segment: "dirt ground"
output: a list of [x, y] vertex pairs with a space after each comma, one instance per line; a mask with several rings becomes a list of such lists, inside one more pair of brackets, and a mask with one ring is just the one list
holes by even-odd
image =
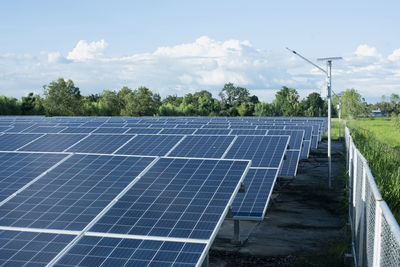
[[236, 245], [231, 242], [233, 235], [233, 220], [226, 220], [220, 230], [210, 252], [209, 262], [210, 266], [344, 266], [343, 254], [350, 252], [348, 237], [346, 230], [347, 215], [344, 178], [344, 150], [343, 143], [336, 141], [332, 143], [332, 168], [333, 184], [332, 189], [328, 188], [327, 173], [328, 169], [327, 152], [327, 141], [319, 143], [319, 148], [311, 153], [309, 159], [300, 161], [297, 177], [291, 179], [280, 178], [278, 183], [273, 192], [273, 200], [268, 207], [266, 216], [263, 221], [240, 221], [240, 227], [241, 239], [245, 242], [241, 245]]

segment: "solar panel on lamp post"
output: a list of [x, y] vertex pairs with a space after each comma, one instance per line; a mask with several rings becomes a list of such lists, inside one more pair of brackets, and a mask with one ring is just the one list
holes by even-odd
[[331, 187], [331, 75], [332, 61], [334, 60], [338, 60], [342, 59], [342, 57], [338, 57], [320, 58], [316, 59], [319, 61], [326, 61], [327, 63], [327, 70], [325, 70], [316, 64], [306, 58], [295, 51], [288, 48], [285, 48], [288, 50], [298, 56], [318, 69], [326, 74], [327, 85], [327, 89], [328, 111], [328, 150], [327, 154], [328, 158], [328, 185], [330, 189]]

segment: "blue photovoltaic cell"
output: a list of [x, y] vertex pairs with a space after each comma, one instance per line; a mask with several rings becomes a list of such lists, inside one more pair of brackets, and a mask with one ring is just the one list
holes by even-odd
[[153, 158], [83, 155], [72, 156], [0, 207], [0, 225], [5, 226], [74, 230], [81, 230], [97, 215], [145, 168], [149, 165]]
[[230, 135], [266, 135], [267, 130], [263, 130], [247, 129], [233, 129]]
[[285, 126], [281, 126], [267, 125], [260, 125], [256, 128], [259, 129], [264, 129], [269, 130], [276, 129], [280, 130], [278, 129], [284, 129]]
[[[127, 124], [126, 127], [131, 128], [149, 128], [150, 124], [146, 123], [136, 123], [134, 124]], [[155, 128], [160, 128], [158, 127], [152, 127]]]
[[177, 123], [176, 128], [192, 128], [190, 129], [196, 128], [200, 128], [204, 125], [202, 124], [178, 124]]
[[230, 129], [250, 129], [248, 130], [252, 129], [256, 129], [256, 126], [252, 125], [232, 125], [231, 124]]
[[199, 129], [193, 134], [198, 135], [227, 135], [232, 131], [229, 129]]
[[291, 177], [296, 176], [298, 164], [299, 163], [300, 151], [301, 150], [287, 150], [285, 156], [286, 154], [286, 159], [283, 161], [282, 166], [280, 171], [279, 176], [287, 177]]
[[297, 150], [301, 149], [303, 141], [304, 135], [304, 130], [268, 130], [267, 136], [268, 135], [289, 135], [290, 137], [289, 144], [289, 148], [292, 149], [297, 149]]
[[57, 262], [56, 266], [148, 266], [196, 266], [200, 259], [202, 253], [206, 246], [205, 244], [182, 242], [160, 241], [136, 239], [128, 239], [91, 236], [85, 236], [75, 245]]
[[64, 249], [75, 236], [73, 235], [56, 234], [32, 232], [8, 231], [0, 230], [0, 266], [45, 266], [63, 249]]
[[271, 194], [272, 194], [273, 188], [277, 175], [278, 169], [249, 169], [249, 170], [244, 180], [245, 192], [243, 193], [238, 193], [235, 198], [232, 205], [232, 211], [234, 217], [258, 218], [262, 219], [264, 217], [267, 204]]
[[103, 125], [101, 128], [97, 128], [93, 133], [111, 133], [120, 134], [124, 133], [128, 130], [130, 129], [128, 128], [124, 128], [120, 127], [122, 128], [110, 127], [104, 127], [103, 129]]
[[312, 136], [312, 132], [313, 128], [312, 126], [294, 126], [288, 125], [284, 127], [286, 128], [284, 129], [289, 130], [303, 130], [305, 131], [304, 136], [304, 140], [311, 140]]
[[162, 158], [146, 172], [146, 173], [89, 231], [125, 234], [171, 237], [209, 239], [227, 208], [240, 182], [249, 162], [243, 161], [206, 160]]
[[0, 132], [5, 132], [10, 129], [11, 129], [11, 127], [5, 126], [0, 126]]
[[88, 137], [66, 151], [70, 152], [93, 153], [108, 154], [112, 153], [124, 144], [134, 136], [130, 135], [107, 135], [95, 134]]
[[30, 128], [24, 131], [26, 133], [56, 133], [60, 132], [65, 129], [65, 127], [61, 127], [43, 126], [35, 126], [37, 127]]
[[189, 135], [194, 134], [192, 133], [196, 131], [196, 129], [190, 129], [186, 128], [176, 129], [168, 128], [170, 129], [164, 129], [159, 133], [162, 134], [178, 134]]
[[221, 158], [229, 146], [232, 142], [234, 138], [233, 136], [213, 136], [207, 135], [203, 136], [197, 135], [188, 136], [168, 155], [171, 156], [181, 157], [214, 158]]
[[312, 138], [311, 145], [312, 149], [317, 149], [318, 147], [319, 136], [317, 135], [313, 135]]
[[13, 127], [6, 132], [10, 133], [19, 133], [31, 127], [32, 127], [33, 124], [16, 124], [12, 126]]
[[304, 140], [303, 142], [303, 146], [301, 150], [301, 156], [300, 154], [301, 159], [305, 159], [308, 158], [310, 149], [310, 141], [308, 140]]
[[29, 151], [50, 152], [62, 152], [85, 137], [87, 135], [75, 134], [47, 134], [18, 150], [23, 151]]
[[228, 152], [225, 157], [227, 159], [245, 159], [252, 160], [252, 167], [266, 167], [279, 168], [282, 159], [287, 146], [289, 140], [289, 136], [238, 136], [233, 145]]
[[125, 133], [134, 134], [157, 134], [163, 129], [159, 128], [131, 128]]
[[229, 128], [229, 124], [207, 124], [202, 127], [205, 129], [225, 129]]
[[126, 127], [126, 123], [121, 123], [123, 122], [119, 123], [116, 122], [108, 123], [107, 122], [103, 124], [102, 123], [101, 128], [105, 127], [118, 128], [122, 128]]
[[97, 129], [94, 127], [69, 127], [60, 132], [61, 133], [80, 133], [84, 134], [85, 133], [90, 133]]
[[116, 152], [116, 154], [133, 155], [142, 155], [159, 156], [163, 156], [183, 138], [182, 136], [164, 135], [138, 135], [128, 143]]
[[66, 156], [65, 155], [55, 154], [27, 153], [0, 153], [0, 201], [2, 201], [14, 193], [21, 188]]
[[83, 124], [82, 123], [82, 127], [99, 127], [105, 122], [87, 122]]
[[39, 134], [18, 134], [6, 133], [2, 135], [0, 135], [0, 150], [3, 151], [13, 151], [27, 144], [35, 139], [39, 137], [43, 135]]

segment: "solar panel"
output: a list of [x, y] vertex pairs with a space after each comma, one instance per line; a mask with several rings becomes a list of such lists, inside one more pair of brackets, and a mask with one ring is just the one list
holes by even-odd
[[309, 154], [311, 142], [308, 140], [304, 140], [303, 142], [303, 146], [301, 150], [301, 154], [300, 155], [301, 159], [305, 159], [309, 157]]
[[187, 128], [175, 129], [171, 128], [167, 129], [168, 128], [161, 130], [160, 134], [178, 134], [189, 135], [193, 134], [196, 130], [197, 129], [191, 129]]
[[98, 122], [94, 121], [90, 122], [91, 121], [87, 122], [83, 124], [82, 123], [82, 127], [99, 127], [105, 122]]
[[90, 133], [97, 129], [98, 128], [92, 127], [69, 127], [60, 132], [61, 133]]
[[263, 219], [275, 183], [278, 172], [278, 169], [254, 169], [250, 168], [244, 180], [245, 192], [237, 194], [233, 202], [232, 207], [232, 212], [234, 217], [238, 219]]
[[33, 127], [25, 130], [22, 132], [31, 133], [58, 133], [65, 129], [65, 127], [61, 127], [47, 126], [36, 126], [38, 127]]
[[5, 126], [0, 126], [0, 132], [5, 132], [10, 129], [11, 129], [11, 127]]
[[279, 176], [286, 177], [291, 177], [296, 176], [298, 165], [299, 160], [300, 156], [300, 150], [287, 150], [285, 156], [286, 154], [286, 159], [283, 161], [282, 166], [280, 171]]
[[319, 136], [317, 135], [313, 135], [312, 137], [311, 144], [311, 148], [313, 149], [317, 149], [318, 147]]
[[11, 133], [19, 133], [31, 127], [32, 127], [33, 124], [14, 124], [11, 129], [10, 129], [6, 132]]
[[100, 127], [102, 128], [98, 128], [92, 133], [111, 133], [120, 134], [124, 133], [129, 130], [129, 128], [125, 128], [109, 127]]
[[183, 157], [206, 158], [221, 158], [225, 152], [231, 144], [234, 139], [234, 136], [211, 136], [207, 135], [203, 136], [197, 135], [187, 136], [182, 141], [176, 148], [172, 150], [169, 156]]
[[120, 147], [130, 140], [134, 136], [130, 135], [106, 135], [97, 134], [89, 136], [85, 139], [73, 146], [66, 151], [70, 152], [93, 153], [106, 154], [110, 154], [117, 150]]
[[177, 123], [176, 128], [202, 128], [203, 126], [203, 124], [178, 124]]
[[94, 236], [84, 236], [80, 241], [67, 252], [58, 262], [55, 266], [173, 266], [195, 266], [199, 261], [203, 251], [207, 245], [199, 243], [181, 242], [151, 240], [120, 238]]
[[23, 146], [42, 136], [42, 134], [20, 134], [6, 133], [2, 135], [0, 135], [0, 151], [14, 151]]
[[233, 135], [266, 135], [267, 130], [263, 130], [247, 129], [233, 129], [230, 134]]
[[159, 128], [131, 128], [125, 133], [136, 134], [157, 134], [163, 129]]
[[254, 129], [252, 130], [256, 129], [256, 126], [252, 125], [237, 125], [231, 124], [230, 127], [230, 129], [249, 129], [247, 130]]
[[65, 155], [57, 154], [28, 153], [27, 153], [0, 153], [0, 202], [4, 200], [11, 195], [48, 169], [65, 157]]
[[268, 135], [289, 135], [290, 137], [289, 144], [289, 148], [292, 149], [297, 149], [297, 150], [301, 149], [304, 137], [304, 130], [268, 130], [267, 136]]
[[62, 249], [68, 245], [71, 240], [75, 237], [74, 235], [60, 234], [42, 233], [22, 231], [10, 231], [0, 230], [0, 266], [44, 266], [59, 253]]
[[89, 231], [148, 236], [206, 239], [210, 239], [223, 219], [234, 196], [237, 191], [249, 164], [249, 161], [200, 160], [192, 159], [160, 158], [125, 195], [92, 227]]
[[227, 153], [225, 157], [227, 159], [243, 159], [252, 160], [252, 167], [262, 167], [279, 168], [281, 162], [289, 141], [289, 136], [238, 136], [234, 143]]
[[118, 150], [115, 154], [134, 155], [144, 155], [159, 156], [163, 156], [167, 154], [183, 137], [182, 136], [164, 135], [138, 135], [133, 139]]
[[81, 230], [96, 216], [143, 170], [149, 165], [153, 158], [109, 156], [86, 155], [76, 154], [71, 156], [17, 195], [0, 206], [0, 225], [5, 226], [38, 228], [53, 229]]
[[227, 135], [232, 131], [229, 129], [197, 129], [197, 131], [193, 134], [198, 135]]
[[82, 139], [86, 137], [86, 135], [78, 134], [47, 134], [19, 149], [19, 151], [28, 151], [51, 152], [62, 152], [76, 143]]

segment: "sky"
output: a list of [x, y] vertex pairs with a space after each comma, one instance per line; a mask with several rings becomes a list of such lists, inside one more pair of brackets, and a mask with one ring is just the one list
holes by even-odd
[[1, 1], [0, 12], [0, 94], [19, 98], [30, 92], [43, 93], [43, 86], [60, 77], [72, 79], [83, 95], [100, 93], [104, 90], [117, 90], [126, 85], [133, 89], [143, 85], [164, 97], [172, 94], [183, 95], [204, 89], [209, 90], [215, 97], [227, 81], [248, 89], [264, 101], [272, 101], [277, 90], [283, 86], [295, 88], [303, 98], [312, 92], [323, 92], [326, 85], [324, 73], [284, 49], [289, 47], [325, 68], [325, 63], [315, 61], [321, 57], [342, 56], [343, 60], [333, 62], [332, 79], [332, 88], [337, 93], [349, 88], [355, 88], [370, 104], [380, 101], [382, 95], [400, 94], [400, 1], [328, 1], [233, 1], [207, 1], [178, 1], [174, 0], [162, 1], [61, 1], [10, 1]]

